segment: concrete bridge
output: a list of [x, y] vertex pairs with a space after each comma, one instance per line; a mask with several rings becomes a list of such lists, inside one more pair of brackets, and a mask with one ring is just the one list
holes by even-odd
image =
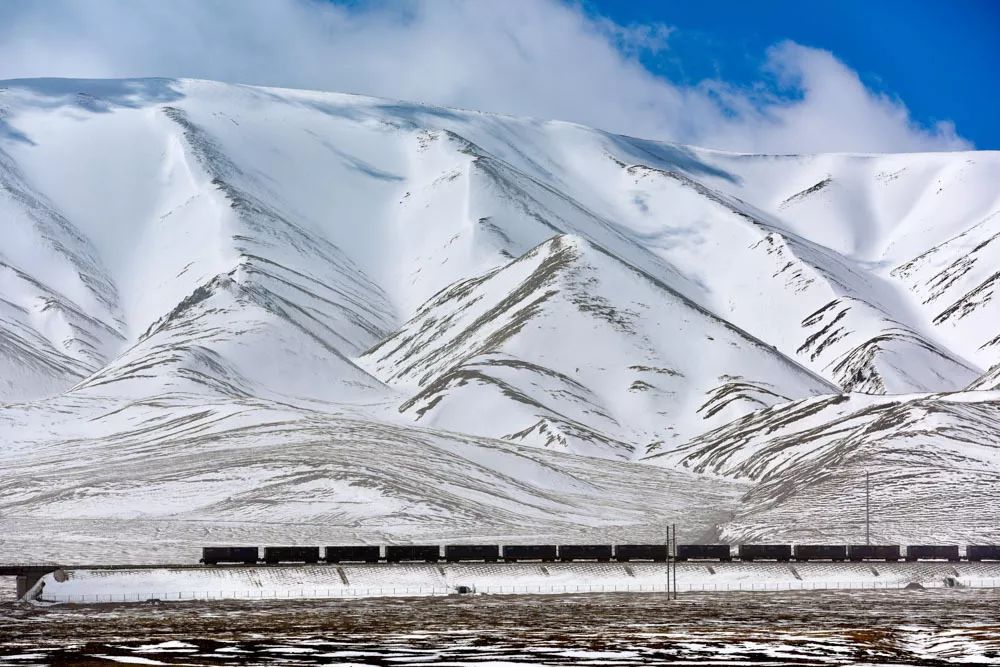
[[101, 565], [42, 563], [0, 564], [0, 577], [16, 577], [16, 598], [21, 599], [44, 575], [64, 569], [113, 570], [148, 569], [205, 569], [205, 565], [188, 563], [182, 564], [135, 564]]
[[558, 563], [465, 563], [209, 565], [195, 563], [171, 564], [102, 564], [96, 565], [44, 563], [0, 564], [0, 576], [17, 576], [17, 595], [22, 600], [44, 576], [45, 587], [39, 599], [55, 602], [101, 602], [196, 599], [262, 599], [300, 597], [340, 598], [454, 594], [464, 592], [520, 594], [591, 592], [744, 591], [854, 589], [944, 588], [949, 587], [1000, 588], [1000, 562], [949, 562], [945, 561], [876, 563], [798, 562], [689, 562], [674, 564], [648, 562], [630, 563], [574, 562]]
[[43, 576], [60, 568], [59, 564], [0, 564], [0, 576], [10, 577], [12, 576], [16, 578], [16, 595], [17, 599], [21, 599]]

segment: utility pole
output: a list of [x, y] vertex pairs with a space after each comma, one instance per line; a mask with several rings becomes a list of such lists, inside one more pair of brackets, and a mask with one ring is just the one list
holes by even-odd
[[866, 545], [870, 545], [870, 473], [866, 469], [866, 541]]
[[672, 555], [670, 531], [670, 526], [668, 523], [665, 527], [665, 543], [667, 551], [667, 570], [666, 575], [667, 584], [666, 588], [667, 594], [667, 599], [671, 600], [671, 565]]
[[677, 601], [677, 583], [676, 576], [677, 554], [676, 524], [672, 524], [673, 546], [673, 599]]

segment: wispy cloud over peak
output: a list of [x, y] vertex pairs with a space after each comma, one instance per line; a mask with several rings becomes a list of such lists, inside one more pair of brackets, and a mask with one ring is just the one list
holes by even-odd
[[621, 25], [572, 5], [550, 0], [504, 2], [419, 1], [361, 8], [311, 0], [276, 0], [236, 4], [219, 0], [96, 0], [85, 3], [60, 0], [27, 3], [15, 0], [0, 4], [0, 78], [47, 76], [99, 77], [182, 76], [256, 84], [355, 92], [429, 103], [573, 121], [633, 135], [749, 152], [883, 152], [963, 149], [971, 147], [948, 121], [925, 127], [915, 122], [902, 101], [868, 89], [856, 73], [828, 52], [786, 41], [771, 48], [757, 85], [737, 86], [717, 79], [684, 86], [653, 73], [641, 64], [640, 56], [669, 51], [673, 28], [663, 25]]

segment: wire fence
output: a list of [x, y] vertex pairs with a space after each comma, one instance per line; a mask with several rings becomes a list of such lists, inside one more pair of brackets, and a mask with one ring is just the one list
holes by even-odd
[[[504, 595], [527, 595], [593, 593], [665, 593], [674, 591], [673, 585], [661, 584], [611, 584], [550, 585], [508, 585], [488, 586], [458, 585], [446, 587], [299, 588], [295, 589], [216, 591], [131, 592], [68, 595], [50, 594], [43, 590], [36, 599], [41, 602], [90, 604], [107, 603], [236, 600], [350, 599], [378, 597], [417, 597], [471, 594]], [[679, 593], [815, 591], [844, 590], [901, 590], [916, 584], [924, 588], [1000, 588], [1000, 578], [945, 579], [932, 581], [789, 581], [779, 582], [743, 581], [712, 583], [706, 582], [678, 583], [676, 588]]]

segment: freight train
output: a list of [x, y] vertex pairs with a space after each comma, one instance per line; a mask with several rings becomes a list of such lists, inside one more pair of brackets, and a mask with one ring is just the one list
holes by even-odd
[[922, 561], [935, 560], [1000, 561], [1000, 545], [967, 545], [963, 556], [958, 545], [909, 545], [904, 548], [899, 545], [826, 545], [740, 544], [734, 548], [725, 544], [677, 544], [673, 556], [665, 544], [581, 545], [489, 545], [463, 544], [459, 545], [374, 545], [328, 546], [322, 550], [317, 546], [264, 546], [262, 556], [256, 546], [204, 547], [201, 562], [207, 565], [232, 564], [332, 563], [473, 562], [572, 562], [576, 561], [619, 562], [645, 561], [664, 562], [671, 558], [678, 561], [816, 561], [851, 562], [874, 561]]

